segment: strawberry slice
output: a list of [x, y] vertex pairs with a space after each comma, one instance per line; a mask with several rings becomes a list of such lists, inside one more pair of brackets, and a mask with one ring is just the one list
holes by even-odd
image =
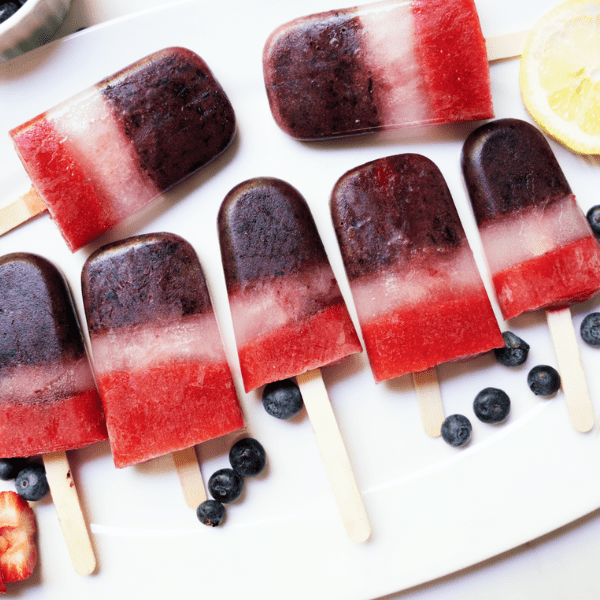
[[35, 542], [36, 523], [33, 511], [26, 500], [13, 491], [0, 492], [0, 580], [4, 582], [18, 581], [29, 577], [33, 571], [37, 560], [37, 552]]

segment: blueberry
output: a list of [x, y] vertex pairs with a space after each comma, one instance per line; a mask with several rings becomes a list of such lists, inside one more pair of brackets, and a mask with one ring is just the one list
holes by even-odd
[[44, 466], [36, 463], [33, 463], [22, 469], [17, 476], [15, 482], [15, 487], [18, 494], [26, 500], [31, 501], [36, 501], [41, 499], [48, 493], [49, 489]]
[[241, 495], [243, 487], [243, 478], [232, 469], [228, 468], [224, 468], [217, 471], [209, 478], [208, 487], [210, 494], [218, 501], [224, 503], [229, 503], [234, 501]]
[[493, 349], [495, 356], [498, 361], [505, 366], [510, 367], [514, 367], [522, 365], [527, 359], [530, 346], [523, 340], [510, 331], [507, 331], [502, 333], [505, 345], [504, 348]]
[[511, 404], [509, 396], [502, 390], [492, 387], [488, 387], [479, 392], [474, 400], [473, 407], [475, 414], [480, 421], [490, 424], [495, 424], [503, 422], [508, 416]]
[[555, 394], [560, 387], [561, 381], [559, 373], [553, 367], [545, 365], [538, 365], [531, 369], [528, 375], [527, 381], [530, 388], [534, 394], [545, 397], [549, 397]]
[[224, 521], [226, 512], [225, 508], [222, 503], [212, 499], [208, 499], [199, 505], [196, 511], [197, 516], [200, 522], [207, 526], [216, 527], [220, 525]]
[[600, 205], [596, 205], [589, 209], [586, 215], [587, 219], [596, 238], [600, 239]]
[[299, 413], [303, 407], [303, 400], [299, 389], [297, 385], [294, 381], [288, 379], [281, 381], [273, 382], [265, 386], [262, 397], [263, 405], [267, 413], [279, 419], [290, 419]]
[[15, 479], [19, 472], [28, 464], [25, 458], [4, 458], [0, 460], [0, 479], [5, 480], [10, 480]]
[[229, 456], [230, 463], [233, 469], [242, 477], [250, 477], [255, 476], [262, 472], [266, 465], [266, 454], [264, 448], [256, 439], [250, 438], [243, 438], [234, 444], [230, 451]]
[[582, 339], [588, 344], [595, 347], [600, 347], [600, 313], [596, 312], [587, 315], [581, 323], [580, 332]]
[[460, 447], [466, 445], [470, 440], [472, 429], [471, 423], [467, 417], [459, 414], [455, 414], [447, 417], [444, 421], [441, 427], [441, 434], [443, 439], [450, 445], [454, 447]]

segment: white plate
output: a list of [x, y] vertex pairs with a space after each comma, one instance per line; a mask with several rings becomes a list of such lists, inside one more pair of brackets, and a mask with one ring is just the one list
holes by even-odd
[[[185, 590], [212, 597], [366, 599], [398, 591], [464, 568], [542, 535], [600, 507], [600, 453], [596, 433], [580, 434], [571, 428], [562, 394], [549, 401], [532, 396], [525, 381], [528, 368], [538, 363], [557, 364], [543, 314], [525, 315], [509, 325], [533, 346], [526, 366], [513, 371], [499, 366], [491, 356], [438, 368], [446, 414], [460, 412], [470, 417], [474, 427], [472, 443], [460, 451], [424, 434], [410, 377], [375, 386], [364, 356], [323, 371], [372, 524], [372, 540], [359, 546], [347, 540], [305, 413], [291, 422], [274, 420], [263, 411], [258, 393], [243, 394], [228, 311], [215, 224], [219, 204], [233, 185], [253, 176], [278, 176], [296, 186], [309, 201], [345, 297], [350, 296], [328, 211], [328, 197], [335, 181], [348, 169], [379, 157], [402, 152], [419, 152], [433, 159], [445, 175], [481, 267], [481, 251], [458, 165], [462, 142], [476, 124], [464, 124], [315, 144], [299, 143], [285, 136], [271, 118], [262, 81], [261, 48], [271, 30], [291, 18], [335, 7], [329, 0], [304, 0], [301, 8], [279, 0], [187, 2], [95, 27], [27, 54], [0, 66], [0, 128], [3, 132], [152, 51], [171, 45], [187, 46], [205, 58], [231, 99], [240, 123], [236, 142], [226, 155], [143, 212], [72, 256], [51, 220], [45, 215], [0, 239], [0, 254], [26, 250], [47, 256], [65, 272], [83, 316], [79, 278], [84, 259], [101, 244], [142, 232], [174, 231], [193, 243], [206, 271], [250, 433], [264, 444], [269, 457], [269, 470], [257, 480], [249, 480], [243, 498], [229, 507], [227, 524], [217, 529], [204, 528], [185, 504], [169, 457], [137, 467], [115, 470], [107, 442], [69, 454], [90, 523], [99, 562], [98, 574], [83, 579], [73, 572], [51, 502], [48, 498], [35, 506], [39, 524], [39, 568], [30, 580], [10, 586], [24, 597], [63, 598], [66, 585], [74, 597], [167, 597]], [[485, 36], [526, 28], [556, 3], [543, 0], [529, 2], [481, 0], [477, 2]], [[491, 65], [495, 116], [527, 118], [518, 93], [518, 59]], [[551, 143], [584, 211], [597, 202], [597, 166]], [[491, 385], [504, 388], [514, 401], [507, 424], [493, 428], [477, 421], [472, 412], [472, 399], [481, 388]], [[28, 189], [27, 178], [6, 134], [0, 136], [0, 188], [6, 201]], [[205, 444], [200, 450], [204, 477], [226, 465], [232, 437]], [[598, 351], [579, 343], [596, 413], [600, 414], [600, 389], [597, 370]], [[585, 314], [600, 307], [598, 298], [573, 308], [576, 328]]]

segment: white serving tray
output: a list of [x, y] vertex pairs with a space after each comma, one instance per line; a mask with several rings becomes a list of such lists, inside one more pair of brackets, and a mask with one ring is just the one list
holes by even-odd
[[[194, 50], [206, 60], [232, 101], [238, 120], [238, 137], [227, 154], [144, 211], [74, 255], [69, 252], [52, 221], [45, 215], [0, 238], [0, 255], [17, 251], [37, 252], [55, 262], [66, 274], [82, 318], [80, 271], [87, 256], [102, 244], [143, 232], [172, 231], [192, 242], [204, 266], [250, 433], [265, 445], [270, 466], [260, 478], [249, 481], [242, 499], [229, 507], [226, 525], [216, 529], [204, 528], [185, 504], [171, 460], [167, 456], [138, 467], [115, 470], [107, 442], [69, 454], [91, 529], [99, 563], [97, 574], [82, 578], [73, 571], [50, 498], [35, 505], [39, 526], [39, 568], [29, 580], [9, 586], [23, 598], [63, 599], [67, 587], [74, 598], [171, 597], [240, 597], [363, 600], [402, 590], [472, 565], [553, 530], [600, 507], [600, 442], [595, 431], [582, 435], [571, 428], [562, 392], [550, 401], [532, 396], [525, 381], [528, 368], [539, 363], [557, 365], [543, 313], [521, 316], [509, 325], [533, 347], [527, 365], [514, 371], [498, 365], [492, 356], [438, 368], [446, 414], [461, 412], [473, 420], [473, 440], [460, 451], [424, 434], [410, 376], [375, 386], [364, 355], [322, 371], [373, 527], [372, 539], [364, 544], [352, 544], [345, 535], [305, 412], [291, 422], [279, 421], [264, 413], [258, 393], [244, 394], [236, 357], [217, 240], [215, 216], [227, 191], [245, 179], [264, 175], [280, 177], [299, 189], [310, 205], [346, 299], [350, 295], [329, 215], [328, 198], [335, 181], [347, 170], [375, 158], [403, 152], [419, 152], [434, 160], [446, 178], [479, 264], [483, 268], [482, 254], [458, 165], [462, 143], [477, 124], [469, 123], [311, 144], [295, 142], [280, 131], [271, 117], [262, 80], [261, 51], [270, 30], [294, 17], [344, 6], [322, 0], [305, 0], [301, 5], [273, 0], [221, 2], [189, 1], [93, 27], [0, 65], [0, 188], [5, 202], [28, 190], [28, 181], [6, 131], [126, 65], [160, 48], [178, 44]], [[549, 0], [477, 2], [485, 36], [528, 28], [556, 3]], [[495, 116], [528, 119], [519, 96], [518, 59], [491, 64]], [[597, 202], [598, 165], [551, 143], [584, 211]], [[514, 401], [509, 422], [495, 428], [478, 422], [471, 409], [475, 393], [490, 385], [504, 388]], [[199, 449], [204, 477], [227, 464], [227, 453], [236, 436], [205, 444]], [[597, 418], [600, 413], [598, 351], [579, 343]], [[600, 303], [598, 298], [573, 308], [575, 326]]]

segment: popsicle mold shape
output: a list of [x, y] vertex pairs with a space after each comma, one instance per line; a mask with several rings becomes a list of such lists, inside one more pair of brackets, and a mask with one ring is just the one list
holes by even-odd
[[600, 290], [600, 247], [547, 141], [538, 129], [526, 122], [515, 119], [500, 119], [477, 128], [465, 142], [462, 155], [463, 172], [499, 304], [505, 319], [510, 319], [524, 312], [540, 308], [555, 309], [588, 299]]
[[243, 182], [230, 191], [220, 208], [218, 223], [221, 251], [237, 347], [245, 389], [249, 391], [269, 382], [281, 380], [339, 361], [349, 355], [361, 351], [360, 343], [307, 204], [298, 191], [286, 182], [272, 178], [257, 178]]
[[37, 255], [26, 253], [13, 253], [0, 258], [0, 457], [28, 456], [83, 447], [108, 438], [102, 407], [67, 284], [63, 276], [51, 262]]
[[168, 48], [150, 55], [14, 129], [10, 133], [19, 156], [31, 180], [72, 251], [77, 250], [210, 162], [226, 150], [235, 135], [235, 115], [228, 98], [204, 61], [194, 53], [184, 48]]
[[94, 252], [85, 263], [82, 274], [83, 296], [92, 349], [94, 367], [105, 411], [110, 442], [115, 465], [120, 468], [183, 449], [242, 428], [243, 419], [201, 266], [191, 244], [170, 232], [143, 235], [107, 245]]
[[379, 382], [408, 373], [421, 372], [444, 362], [472, 357], [503, 345], [503, 339], [448, 187], [438, 167], [426, 157], [416, 154], [401, 154], [376, 160], [350, 170], [337, 181], [331, 196], [332, 217], [354, 300], [366, 349], [375, 380]]
[[291, 136], [302, 141], [361, 134], [378, 130], [418, 125], [448, 123], [489, 118], [493, 116], [488, 59], [474, 0], [385, 0], [380, 2], [298, 18], [277, 28], [268, 39], [263, 50], [263, 71], [268, 99], [275, 122]]

